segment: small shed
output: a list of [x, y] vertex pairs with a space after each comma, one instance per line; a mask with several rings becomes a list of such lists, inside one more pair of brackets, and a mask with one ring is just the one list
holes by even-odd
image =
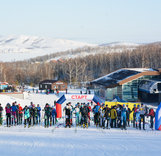
[[61, 90], [66, 90], [67, 88], [67, 83], [62, 81], [56, 80], [44, 80], [40, 82], [39, 85], [39, 90], [54, 90], [52, 91], [56, 90], [63, 91]]

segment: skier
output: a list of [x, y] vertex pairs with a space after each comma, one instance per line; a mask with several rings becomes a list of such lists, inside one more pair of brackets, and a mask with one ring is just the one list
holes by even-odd
[[36, 108], [34, 104], [33, 106], [34, 112], [33, 116], [34, 120], [34, 124], [38, 125], [36, 124], [38, 124], [38, 119], [37, 121], [38, 117], [38, 113], [37, 106]]
[[17, 118], [16, 113], [18, 110], [17, 106], [15, 104], [15, 102], [14, 102], [11, 107], [12, 111], [12, 126], [14, 124], [15, 126], [17, 122]]
[[87, 123], [88, 118], [88, 114], [89, 110], [87, 105], [84, 104], [83, 109], [82, 107], [81, 113], [83, 124], [83, 128], [87, 127], [88, 129], [88, 121]]
[[47, 102], [44, 108], [45, 113], [44, 117], [45, 121], [45, 128], [48, 127], [49, 127], [49, 121], [51, 114], [51, 108], [50, 108], [48, 103]]
[[100, 127], [104, 127], [104, 111], [103, 106], [104, 105], [100, 106], [99, 113], [100, 111], [99, 120], [99, 125]]
[[132, 111], [131, 110], [128, 106], [127, 104], [126, 106], [126, 110], [127, 108], [126, 115], [126, 124], [129, 128], [130, 126], [130, 115]]
[[99, 111], [100, 105], [98, 101], [97, 105], [95, 105], [93, 109], [94, 117], [94, 122], [97, 128], [99, 122], [99, 118], [100, 112]]
[[79, 124], [79, 118], [80, 112], [79, 105], [77, 104], [74, 111], [75, 111], [76, 122], [76, 126], [80, 125]]
[[3, 107], [1, 106], [1, 102], [0, 105], [0, 127], [2, 125], [3, 119], [2, 112], [3, 114]]
[[116, 119], [117, 117], [116, 106], [113, 106], [111, 109], [110, 113], [111, 123], [111, 128], [114, 128], [112, 127], [116, 128]]
[[28, 123], [28, 129], [31, 125], [30, 114], [30, 110], [28, 106], [27, 108], [27, 105], [26, 105], [23, 110], [24, 112], [24, 126], [25, 128]]
[[135, 122], [136, 120], [136, 128], [138, 128], [138, 124], [140, 120], [140, 106], [139, 104], [135, 110], [136, 118]]
[[153, 131], [153, 127], [154, 121], [155, 113], [153, 108], [150, 108], [149, 110], [149, 114], [146, 115], [149, 116], [150, 116], [150, 127]]
[[35, 104], [34, 106], [33, 102], [31, 102], [29, 107], [30, 111], [30, 121], [31, 119], [30, 123], [33, 127], [34, 126], [36, 122], [35, 121]]
[[90, 127], [90, 115], [92, 111], [91, 105], [88, 103], [88, 107], [89, 111], [88, 116], [88, 124]]
[[140, 114], [139, 127], [140, 131], [141, 129], [141, 120], [143, 120], [143, 130], [145, 130], [145, 112], [146, 114], [145, 108], [142, 102], [140, 109]]
[[56, 123], [56, 117], [57, 115], [56, 110], [54, 106], [52, 106], [52, 113], [51, 111], [52, 117], [52, 124], [55, 125]]
[[[109, 129], [110, 117], [110, 109], [107, 104], [106, 107], [104, 109], [104, 118], [105, 116], [104, 124], [104, 128], [107, 127], [105, 128]], [[107, 123], [105, 126], [106, 121]]]
[[80, 108], [80, 114], [79, 119], [80, 117], [80, 123], [78, 124], [83, 125], [82, 116], [81, 111], [82, 113], [83, 107], [83, 103], [81, 103]]
[[137, 108], [135, 103], [134, 106], [132, 110], [133, 114], [133, 128], [135, 128], [136, 124], [136, 110]]
[[126, 131], [126, 114], [127, 110], [125, 104], [123, 104], [123, 106], [121, 110], [121, 127], [122, 131], [124, 128]]
[[66, 126], [65, 127], [69, 126], [70, 129], [71, 127], [71, 121], [70, 123], [71, 119], [70, 121], [71, 117], [71, 113], [72, 109], [69, 103], [65, 105], [67, 106], [64, 108], [66, 121]]
[[37, 104], [37, 120], [36, 118], [37, 122], [38, 123], [40, 124], [41, 118], [41, 108], [39, 104]]
[[122, 106], [118, 104], [116, 108], [117, 116], [117, 121], [116, 119], [117, 123], [117, 127], [120, 128], [121, 128], [121, 114]]
[[12, 109], [10, 104], [8, 102], [5, 108], [6, 114], [6, 119], [7, 127], [10, 127], [11, 125], [11, 115]]
[[19, 116], [18, 114], [19, 121], [18, 119], [19, 123], [17, 124], [22, 124], [23, 111], [22, 113], [23, 109], [22, 107], [19, 103], [18, 106], [18, 112]]

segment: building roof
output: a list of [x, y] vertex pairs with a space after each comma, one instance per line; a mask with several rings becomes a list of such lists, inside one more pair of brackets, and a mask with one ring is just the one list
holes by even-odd
[[140, 77], [147, 75], [160, 75], [160, 72], [157, 70], [149, 68], [123, 68], [104, 76], [92, 81], [91, 84], [101, 85], [107, 88], [111, 88], [116, 86], [121, 85], [125, 83], [129, 82]]
[[59, 80], [44, 80], [39, 83], [40, 84], [51, 84], [57, 82]]
[[6, 82], [0, 82], [0, 85], [10, 85]]

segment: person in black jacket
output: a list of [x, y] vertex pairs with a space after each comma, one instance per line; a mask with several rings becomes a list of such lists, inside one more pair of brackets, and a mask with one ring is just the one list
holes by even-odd
[[66, 120], [66, 126], [65, 127], [69, 126], [70, 129], [71, 127], [71, 122], [70, 118], [71, 120], [72, 107], [71, 108], [70, 104], [66, 104], [65, 108], [64, 108]]
[[126, 110], [127, 108], [126, 115], [126, 124], [129, 128], [130, 126], [130, 113], [132, 112], [130, 108], [129, 109], [128, 105], [126, 105]]
[[87, 127], [88, 129], [88, 114], [90, 111], [87, 105], [84, 104], [80, 112], [81, 114], [82, 120], [83, 128]]
[[51, 116], [51, 108], [47, 102], [44, 108], [45, 113], [44, 116], [45, 123], [44, 121], [45, 125], [44, 124], [45, 128], [48, 127], [49, 127], [49, 120]]
[[[110, 109], [107, 104], [106, 107], [103, 108], [105, 120], [104, 121], [104, 125], [103, 123], [104, 127], [102, 128], [106, 128], [109, 129], [110, 117]], [[105, 126], [106, 121], [107, 123]]]

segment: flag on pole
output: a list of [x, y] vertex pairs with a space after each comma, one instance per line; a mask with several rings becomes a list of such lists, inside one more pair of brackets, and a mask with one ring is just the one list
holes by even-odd
[[156, 130], [160, 130], [161, 132], [161, 102], [156, 111], [155, 118], [155, 128]]

